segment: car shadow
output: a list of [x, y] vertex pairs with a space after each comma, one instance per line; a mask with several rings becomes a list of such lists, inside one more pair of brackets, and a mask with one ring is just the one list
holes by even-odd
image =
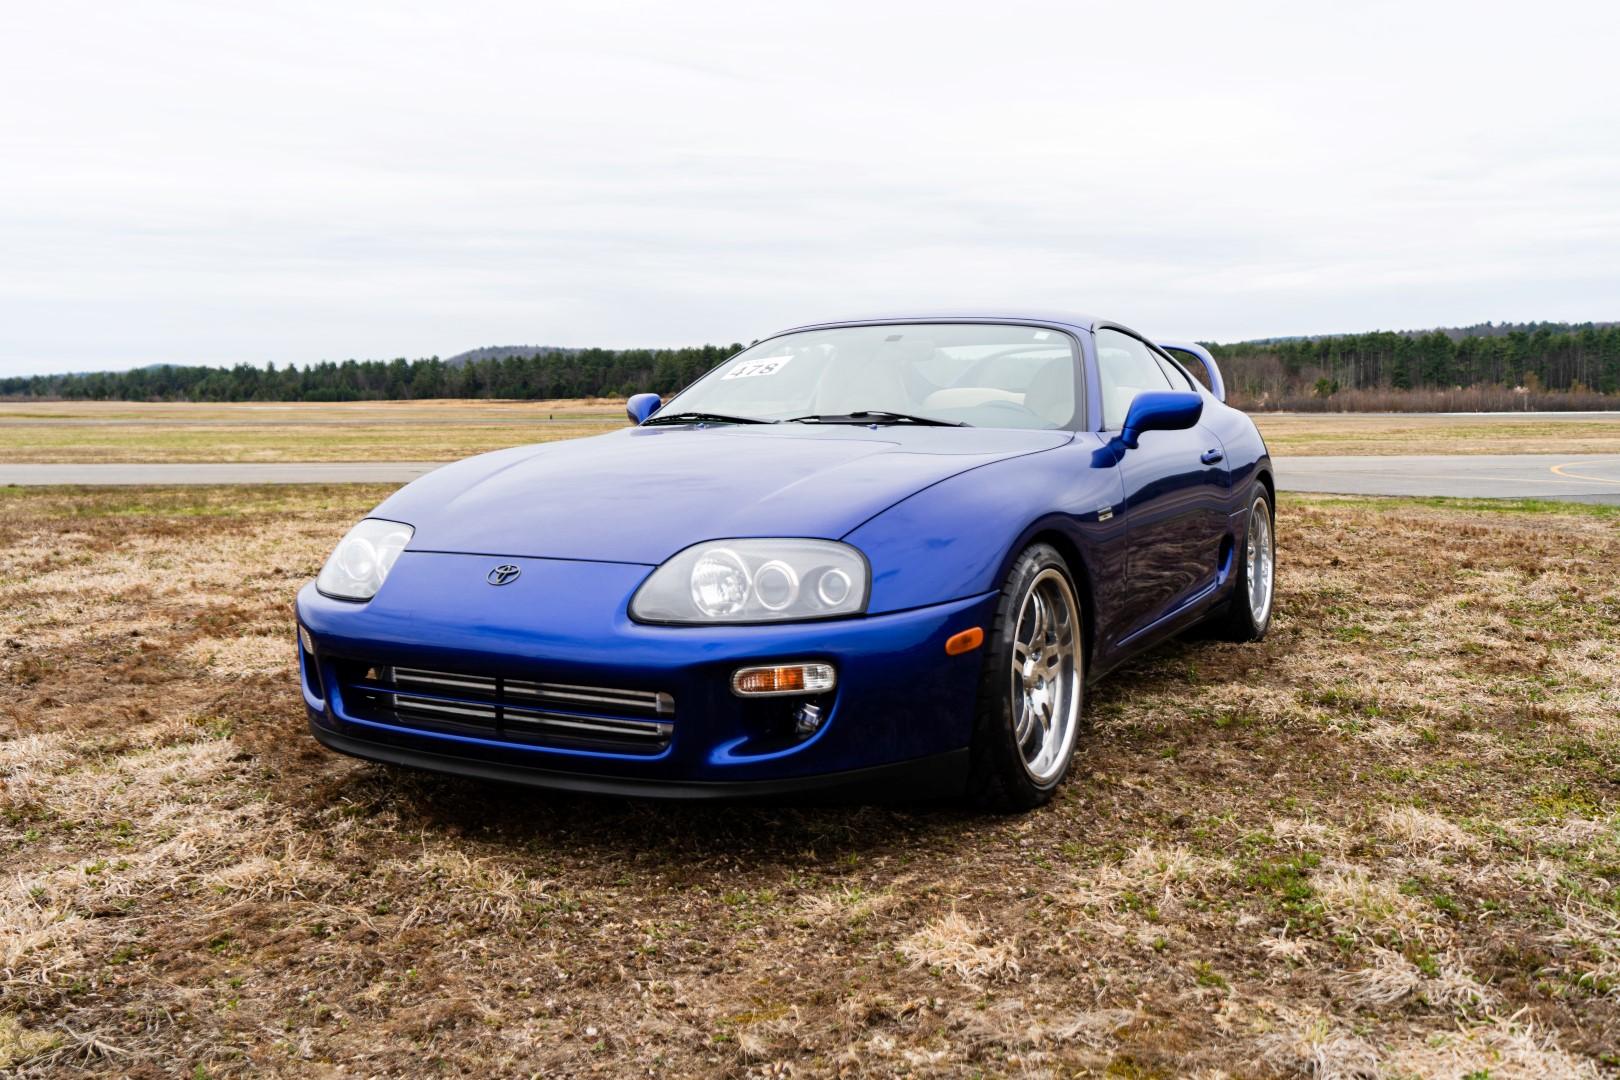
[[833, 799], [678, 801], [559, 792], [353, 761], [322, 787], [312, 810], [339, 806], [361, 817], [390, 816], [405, 831], [465, 838], [538, 856], [563, 853], [619, 862], [636, 853], [655, 852], [663, 859], [726, 860], [760, 869], [821, 859], [840, 860], [956, 843], [1008, 819], [975, 810], [960, 798], [880, 804], [837, 801]]
[[[976, 809], [961, 797], [887, 803], [842, 801], [837, 794], [753, 800], [681, 801], [561, 792], [358, 761], [310, 746], [307, 763], [317, 765], [314, 791], [305, 785], [296, 796], [306, 811], [316, 816], [336, 809], [363, 818], [387, 817], [405, 832], [461, 838], [542, 858], [562, 854], [618, 864], [648, 856], [664, 861], [724, 859], [740, 867], [803, 866], [808, 858], [839, 860], [930, 849], [966, 849], [987, 835], [1019, 828], [1023, 818]], [[1087, 709], [1108, 716], [1136, 692], [1151, 693], [1160, 682], [1185, 680], [1189, 666], [1211, 669], [1231, 662], [1230, 648], [1195, 630], [1134, 659], [1089, 690]], [[1141, 748], [1120, 746], [1087, 723], [1073, 772], [1079, 775], [1107, 765], [1110, 755], [1141, 753]], [[1065, 828], [1087, 829], [1073, 773], [1056, 798], [1067, 807]]]

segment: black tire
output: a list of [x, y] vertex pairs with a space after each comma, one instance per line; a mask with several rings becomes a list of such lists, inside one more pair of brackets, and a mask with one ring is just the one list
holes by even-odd
[[[1235, 553], [1236, 571], [1232, 594], [1223, 611], [1213, 622], [1212, 627], [1219, 638], [1236, 642], [1250, 642], [1260, 640], [1268, 631], [1275, 606], [1275, 513], [1269, 492], [1264, 485], [1256, 484], [1248, 498], [1249, 512], [1239, 546]], [[1264, 539], [1260, 541], [1269, 551], [1269, 594], [1262, 614], [1257, 618], [1251, 599], [1250, 583], [1251, 567], [1248, 551], [1250, 541], [1256, 539], [1257, 533]], [[1263, 522], [1263, 527], [1257, 530], [1256, 521]]]
[[[1070, 769], [1084, 709], [1084, 628], [1080, 596], [1066, 562], [1056, 549], [1043, 543], [1030, 546], [1016, 559], [1003, 586], [987, 637], [971, 752], [969, 796], [976, 806], [1000, 812], [1021, 812], [1048, 803]], [[1013, 700], [1013, 659], [1021, 614], [1031, 591], [1039, 583], [1048, 590], [1054, 586], [1053, 571], [1060, 577], [1072, 603], [1069, 627], [1073, 635], [1072, 678], [1065, 678], [1063, 686], [1076, 702], [1068, 720], [1067, 751], [1053, 756], [1055, 771], [1044, 777], [1033, 776], [1014, 729], [1018, 721]]]

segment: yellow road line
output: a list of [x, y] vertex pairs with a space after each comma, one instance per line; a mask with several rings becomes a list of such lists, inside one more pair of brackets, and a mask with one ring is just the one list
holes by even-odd
[[1501, 482], [1527, 483], [1541, 485], [1549, 483], [1581, 483], [1577, 479], [1553, 480], [1538, 478], [1472, 474], [1461, 477], [1454, 474], [1401, 474], [1401, 478], [1448, 481], [1472, 480], [1485, 480]]
[[1601, 458], [1597, 460], [1578, 461], [1549, 466], [1551, 472], [1559, 476], [1579, 480], [1620, 486], [1620, 479], [1606, 478], [1565, 471], [1571, 468], [1604, 463]]

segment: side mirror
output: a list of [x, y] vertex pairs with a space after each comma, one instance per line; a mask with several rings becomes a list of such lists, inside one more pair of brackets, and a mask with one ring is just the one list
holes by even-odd
[[633, 424], [640, 425], [662, 406], [661, 397], [655, 393], [644, 393], [631, 396], [627, 401], [626, 410], [628, 418]]
[[1129, 449], [1136, 449], [1141, 433], [1153, 430], [1181, 430], [1193, 427], [1200, 420], [1203, 404], [1202, 396], [1192, 391], [1149, 391], [1138, 394], [1132, 401], [1119, 439], [1122, 445]]

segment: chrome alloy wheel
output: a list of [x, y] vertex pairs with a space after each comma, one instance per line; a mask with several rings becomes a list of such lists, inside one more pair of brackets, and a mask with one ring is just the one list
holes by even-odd
[[1275, 546], [1270, 509], [1265, 497], [1259, 497], [1252, 503], [1246, 548], [1248, 599], [1253, 623], [1258, 628], [1264, 628], [1272, 605], [1274, 584]]
[[1072, 588], [1062, 573], [1049, 566], [1036, 577], [1023, 597], [1013, 642], [1011, 666], [1011, 703], [1015, 741], [1027, 772], [1038, 783], [1045, 783], [1062, 773], [1078, 730], [1082, 670], [1079, 607]]

